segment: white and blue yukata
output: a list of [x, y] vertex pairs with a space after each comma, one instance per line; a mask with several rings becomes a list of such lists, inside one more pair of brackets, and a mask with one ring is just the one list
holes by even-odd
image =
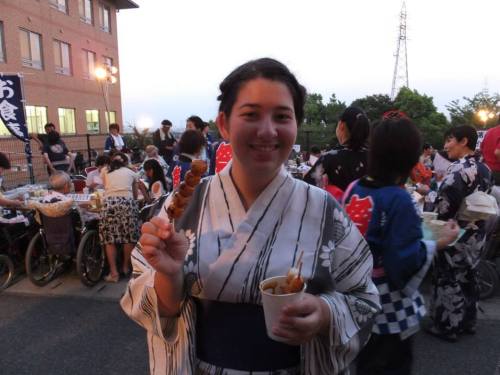
[[[136, 247], [132, 255], [134, 273], [121, 302], [123, 310], [147, 330], [151, 374], [183, 375], [188, 374], [225, 374], [229, 375], [252, 374], [306, 374], [311, 375], [348, 373], [348, 367], [368, 338], [372, 318], [379, 308], [378, 292], [371, 280], [372, 258], [366, 242], [342, 209], [326, 192], [291, 177], [283, 168], [247, 211], [243, 205], [230, 175], [231, 161], [220, 173], [201, 181], [182, 217], [175, 222], [176, 229], [185, 233], [190, 243], [184, 266], [186, 296], [177, 318], [164, 318], [159, 315], [154, 284], [154, 271]], [[330, 306], [330, 328], [302, 346], [291, 346], [271, 340], [266, 335], [259, 284], [263, 280], [272, 276], [285, 275], [297, 259], [304, 250], [302, 273], [307, 281], [307, 292], [319, 296]], [[166, 217], [164, 209], [160, 216]]]
[[[380, 185], [366, 177], [354, 183], [345, 200], [345, 209], [367, 240], [374, 259], [373, 280], [379, 291], [382, 310], [376, 317], [372, 331], [375, 335], [370, 339], [370, 343], [377, 341], [375, 348], [371, 348], [370, 359], [362, 353], [358, 366], [358, 373], [375, 373], [374, 367], [367, 368], [367, 364], [361, 362], [377, 357], [382, 367], [395, 365], [391, 361], [399, 361], [398, 355], [394, 353], [392, 358], [383, 358], [389, 351], [374, 353], [378, 349], [383, 350], [382, 340], [391, 340], [390, 346], [402, 347], [408, 345], [407, 352], [400, 355], [408, 357], [404, 359], [411, 362], [411, 347], [409, 343], [400, 344], [419, 330], [419, 324], [426, 312], [423, 296], [417, 290], [432, 262], [436, 248], [434, 241], [422, 241], [421, 221], [411, 197], [405, 189], [397, 185], [387, 186]], [[412, 365], [400, 363], [402, 367]]]

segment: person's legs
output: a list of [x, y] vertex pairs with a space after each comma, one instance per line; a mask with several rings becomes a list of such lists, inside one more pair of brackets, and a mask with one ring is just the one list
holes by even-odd
[[359, 355], [356, 362], [356, 371], [357, 375], [407, 375], [411, 374], [412, 360], [412, 337], [402, 340], [398, 334], [388, 335], [381, 335], [373, 334], [366, 346], [362, 350]]
[[135, 245], [131, 243], [128, 243], [123, 245], [123, 261], [122, 270], [125, 275], [129, 274], [131, 270], [131, 254]]
[[466, 275], [464, 278], [465, 282], [461, 283], [465, 301], [464, 311], [464, 315], [461, 324], [461, 331], [470, 334], [474, 334], [476, 325], [477, 317], [477, 306], [479, 294], [476, 270], [470, 270], [470, 269], [466, 271]]
[[115, 244], [105, 244], [105, 246], [106, 254], [110, 271], [109, 275], [106, 277], [106, 281], [118, 281], [119, 275], [117, 268], [116, 261], [116, 248]]

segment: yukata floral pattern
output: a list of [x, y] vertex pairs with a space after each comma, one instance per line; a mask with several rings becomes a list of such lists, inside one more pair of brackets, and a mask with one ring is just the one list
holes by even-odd
[[[485, 240], [485, 230], [484, 221], [479, 221], [472, 223], [458, 221], [460, 227], [465, 229], [465, 233], [459, 239], [456, 244], [438, 252], [435, 259], [433, 277], [433, 289], [431, 305], [431, 315], [435, 326], [443, 332], [448, 333], [457, 333], [475, 326], [477, 309], [478, 293], [476, 273], [476, 267], [479, 261]], [[465, 198], [476, 190], [488, 192], [492, 185], [490, 170], [474, 156], [466, 156], [450, 165], [438, 193], [437, 202], [438, 220], [456, 219], [461, 205]]]

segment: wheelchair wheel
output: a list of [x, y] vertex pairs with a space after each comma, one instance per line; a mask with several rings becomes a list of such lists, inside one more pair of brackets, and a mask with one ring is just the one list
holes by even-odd
[[499, 284], [499, 277], [496, 268], [492, 262], [485, 260], [481, 260], [478, 265], [477, 270], [478, 283], [479, 291], [479, 299], [486, 299], [492, 296], [496, 290]]
[[0, 255], [0, 290], [7, 288], [10, 284], [14, 276], [15, 268], [14, 269], [14, 264], [10, 258], [6, 255], [1, 254], [3, 255]]
[[83, 284], [87, 286], [93, 286], [100, 280], [104, 272], [105, 256], [103, 248], [100, 242], [98, 232], [95, 230], [90, 230], [84, 234], [84, 235], [80, 241], [77, 252], [77, 271]]
[[43, 286], [49, 283], [55, 277], [58, 266], [58, 261], [57, 256], [49, 254], [47, 250], [47, 245], [41, 233], [37, 233], [29, 243], [25, 258], [26, 273], [32, 283], [38, 286]]

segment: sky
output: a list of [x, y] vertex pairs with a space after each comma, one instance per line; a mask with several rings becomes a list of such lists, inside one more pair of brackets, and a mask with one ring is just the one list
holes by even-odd
[[[123, 10], [118, 13], [118, 33], [123, 116], [125, 125], [135, 124], [141, 127], [157, 128], [162, 119], [171, 119], [175, 129], [184, 129], [186, 117], [195, 114], [207, 121], [216, 118], [218, 85], [233, 69], [249, 60], [267, 56], [284, 62], [310, 93], [321, 93], [325, 102], [334, 94], [348, 105], [357, 98], [373, 94], [390, 94], [402, 0], [251, 0], [188, 0], [176, 1], [154, 0], [135, 0], [140, 9]], [[407, 0], [408, 71], [410, 88], [433, 97], [438, 110], [446, 113], [445, 105], [464, 96], [470, 97], [486, 88], [492, 93], [500, 92], [500, 0]]]

